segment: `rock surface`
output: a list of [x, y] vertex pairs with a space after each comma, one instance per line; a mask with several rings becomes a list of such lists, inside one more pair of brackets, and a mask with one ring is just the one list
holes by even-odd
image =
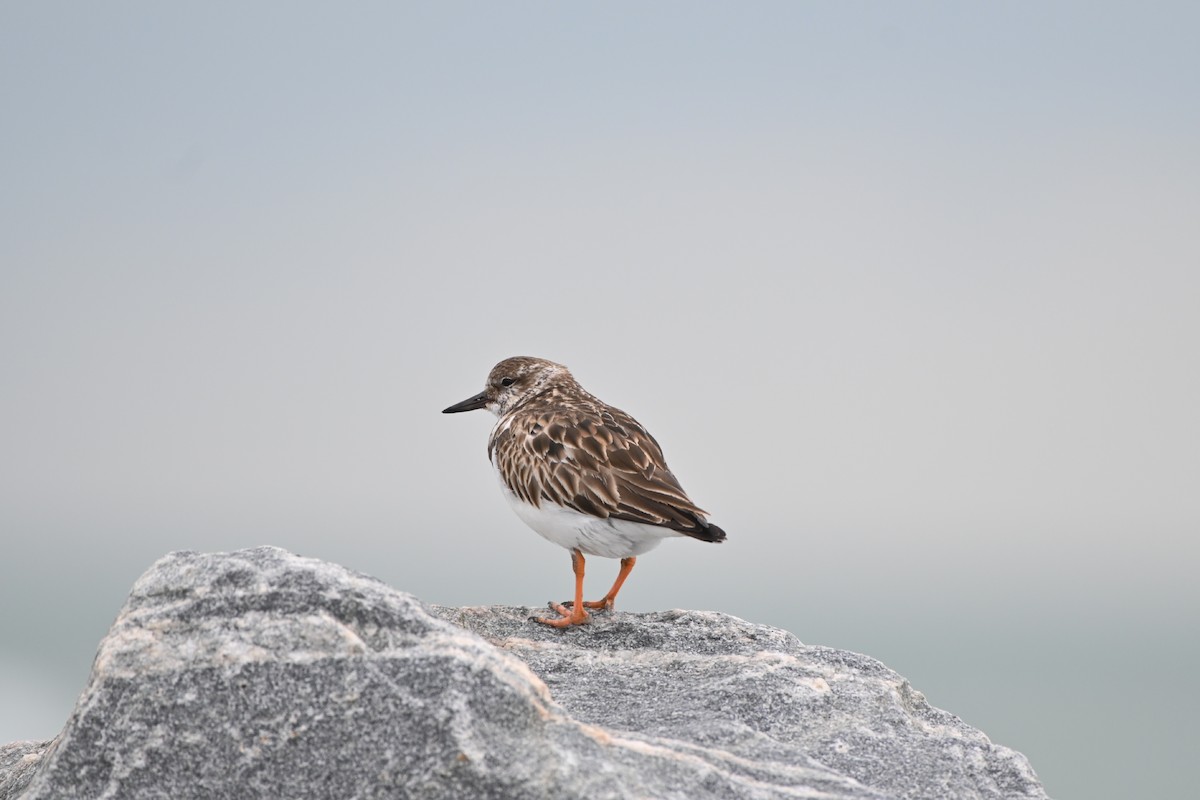
[[784, 631], [709, 612], [675, 611], [650, 614], [597, 614], [589, 626], [561, 632], [528, 623], [529, 608], [425, 608], [418, 600], [361, 574], [270, 547], [225, 554], [170, 553], [140, 578], [96, 656], [91, 678], [61, 734], [51, 742], [19, 742], [0, 747], [0, 800], [78, 797], [501, 798], [1045, 798], [1027, 759], [927, 703], [902, 677], [863, 655], [804, 645]]
[[19, 789], [27, 784], [32, 779], [34, 771], [43, 758], [52, 742], [25, 740], [0, 746], [0, 798], [5, 799], [17, 796]]

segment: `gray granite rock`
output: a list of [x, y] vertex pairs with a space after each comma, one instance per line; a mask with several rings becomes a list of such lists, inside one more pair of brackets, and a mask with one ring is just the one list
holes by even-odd
[[597, 614], [592, 625], [561, 632], [528, 623], [529, 608], [427, 609], [411, 596], [341, 567], [268, 547], [228, 554], [173, 553], [156, 563], [138, 582], [96, 656], [91, 679], [61, 734], [51, 742], [18, 742], [0, 748], [0, 800], [55, 798], [624, 798], [628, 797], [697, 798], [1040, 798], [1045, 796], [1026, 759], [927, 703], [899, 676], [865, 656], [803, 645], [786, 632], [715, 613]]
[[24, 740], [10, 743], [6, 745], [0, 745], [0, 799], [5, 800], [17, 796], [19, 790], [31, 780], [35, 769], [41, 762], [52, 741], [40, 741]]
[[590, 626], [562, 632], [528, 624], [526, 608], [432, 608], [434, 613], [474, 632], [525, 662], [547, 685], [556, 701], [575, 719], [612, 730], [686, 743], [748, 761], [822, 766], [892, 798], [1043, 798], [1045, 794], [1025, 756], [992, 741], [951, 714], [933, 707], [904, 678], [874, 659], [847, 651], [804, 645], [789, 632], [718, 613], [676, 610], [656, 613], [595, 615]]

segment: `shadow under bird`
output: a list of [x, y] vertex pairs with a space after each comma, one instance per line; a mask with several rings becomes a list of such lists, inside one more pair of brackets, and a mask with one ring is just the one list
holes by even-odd
[[[518, 516], [538, 534], [570, 551], [575, 579], [574, 603], [549, 605], [560, 616], [535, 620], [559, 628], [586, 623], [590, 619], [586, 609], [611, 609], [638, 556], [656, 547], [665, 537], [684, 536], [707, 542], [724, 542], [726, 532], [707, 520], [707, 513], [693, 503], [667, 466], [660, 446], [641, 424], [624, 412], [609, 406], [583, 389], [565, 366], [535, 357], [515, 357], [503, 360], [491, 370], [483, 392], [443, 410], [447, 414], [486, 408], [498, 418], [489, 438], [488, 454], [505, 496]], [[583, 602], [585, 554], [620, 559], [620, 571], [610, 591], [600, 600]]]

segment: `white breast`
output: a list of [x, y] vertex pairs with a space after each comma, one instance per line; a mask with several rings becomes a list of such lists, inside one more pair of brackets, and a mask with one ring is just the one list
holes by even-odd
[[578, 549], [585, 554], [611, 558], [622, 558], [640, 555], [653, 549], [665, 538], [684, 535], [667, 528], [622, 520], [597, 518], [544, 500], [540, 506], [534, 506], [522, 500], [500, 479], [501, 490], [516, 514], [531, 528], [546, 539], [567, 549]]

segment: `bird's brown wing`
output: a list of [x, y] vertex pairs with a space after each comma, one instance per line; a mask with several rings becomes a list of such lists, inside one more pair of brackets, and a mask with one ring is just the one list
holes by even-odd
[[691, 501], [666, 465], [659, 445], [638, 422], [623, 412], [605, 407], [598, 410], [556, 408], [541, 414], [521, 414], [508, 428], [499, 432], [491, 443], [490, 454], [506, 485], [523, 500], [536, 506], [548, 501], [595, 517], [619, 519], [666, 527], [702, 539], [717, 541], [724, 538], [723, 531], [707, 522], [706, 513]]

